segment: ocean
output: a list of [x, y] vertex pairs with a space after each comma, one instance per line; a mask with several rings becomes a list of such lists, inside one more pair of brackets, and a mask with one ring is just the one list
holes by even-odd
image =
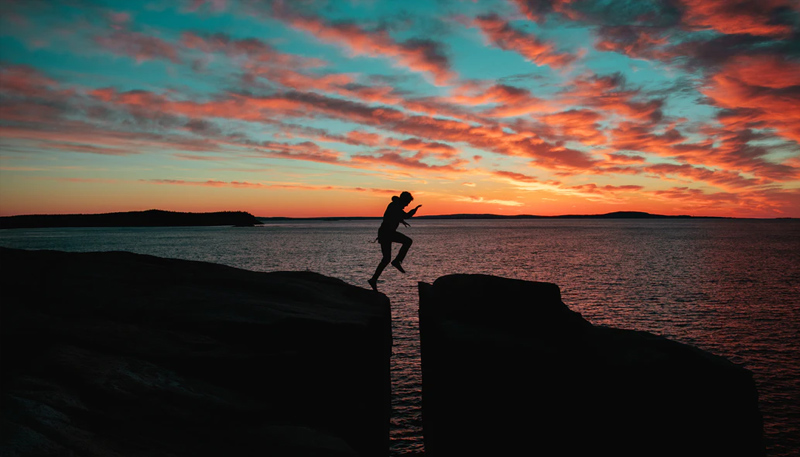
[[[423, 455], [419, 353], [417, 281], [431, 282], [450, 273], [483, 273], [512, 278], [556, 283], [561, 289], [563, 302], [594, 324], [652, 332], [721, 355], [753, 371], [758, 390], [768, 457], [800, 455], [800, 220], [679, 219], [545, 219], [453, 220], [411, 219], [411, 226], [400, 230], [415, 240], [404, 265], [407, 275], [388, 266], [378, 286], [392, 301], [394, 347], [391, 365], [393, 380], [391, 456]], [[69, 251], [128, 251], [165, 257], [213, 262], [256, 271], [303, 270], [318, 272], [365, 288], [380, 258], [380, 247], [374, 241], [380, 220], [293, 220], [269, 222], [257, 227], [80, 228], [19, 229], [0, 230], [0, 246], [28, 249], [53, 249]]]

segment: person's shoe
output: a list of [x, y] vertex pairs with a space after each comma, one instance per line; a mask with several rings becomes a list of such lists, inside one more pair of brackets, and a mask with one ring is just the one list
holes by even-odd
[[377, 291], [377, 280], [373, 278], [372, 278], [368, 280], [368, 282], [374, 291]]
[[391, 264], [393, 266], [398, 270], [403, 273], [406, 273], [401, 264], [401, 263], [395, 260], [396, 261], [392, 261]]

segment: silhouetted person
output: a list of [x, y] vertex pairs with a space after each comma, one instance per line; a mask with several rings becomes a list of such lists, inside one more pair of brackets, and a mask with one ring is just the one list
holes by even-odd
[[[377, 241], [380, 243], [383, 256], [373, 276], [367, 281], [373, 289], [377, 291], [377, 280], [386, 266], [390, 263], [401, 272], [406, 273], [402, 267], [402, 263], [412, 243], [412, 239], [405, 235], [397, 231], [399, 224], [409, 226], [405, 219], [413, 217], [420, 205], [409, 211], [404, 211], [404, 208], [410, 204], [413, 199], [412, 195], [408, 191], [403, 191], [399, 197], [393, 195], [392, 202], [388, 205], [384, 214], [382, 223], [379, 229]], [[402, 243], [401, 248], [393, 261], [391, 261], [392, 247], [392, 242]]]

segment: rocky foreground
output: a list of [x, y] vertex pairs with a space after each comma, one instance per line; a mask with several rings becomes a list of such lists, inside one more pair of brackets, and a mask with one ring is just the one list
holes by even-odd
[[[316, 274], [305, 272], [258, 273], [212, 264], [160, 258], [123, 252], [77, 253], [0, 249], [0, 456], [74, 455], [79, 456], [384, 456], [389, 454], [391, 319], [389, 300], [384, 295]], [[764, 452], [756, 389], [750, 372], [720, 357], [648, 333], [593, 326], [562, 303], [558, 286], [480, 275], [450, 275], [420, 286], [424, 441], [427, 456], [598, 455], [762, 456]]]
[[313, 273], [293, 272], [257, 273], [211, 264], [124, 253], [73, 253], [0, 249], [1, 339], [0, 455], [7, 457], [49, 455], [102, 456], [386, 456], [389, 443], [391, 326], [389, 301], [386, 296]]
[[449, 275], [438, 279], [432, 284], [420, 283], [420, 320], [423, 391], [423, 422], [426, 454], [430, 457], [472, 455], [621, 456], [764, 456], [763, 426], [751, 372], [718, 356], [645, 332], [593, 326], [562, 303], [559, 288], [554, 284], [529, 282], [482, 275]]

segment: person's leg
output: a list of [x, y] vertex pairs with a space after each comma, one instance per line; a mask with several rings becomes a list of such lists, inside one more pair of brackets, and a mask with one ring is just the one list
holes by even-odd
[[374, 290], [377, 290], [377, 280], [386, 266], [390, 263], [391, 258], [391, 254], [392, 240], [381, 241], [382, 259], [378, 265], [374, 274], [372, 278], [368, 280], [368, 282]]
[[391, 262], [393, 266], [405, 274], [405, 272], [401, 265], [405, 257], [413, 242], [413, 240], [407, 236], [401, 233], [397, 232], [393, 235], [392, 241], [402, 243], [402, 246], [394, 260]]

